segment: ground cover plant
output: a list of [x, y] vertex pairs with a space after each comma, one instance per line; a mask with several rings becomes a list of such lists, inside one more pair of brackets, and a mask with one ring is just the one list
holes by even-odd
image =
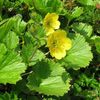
[[0, 0], [0, 100], [75, 100], [100, 100], [100, 41], [100, 0]]

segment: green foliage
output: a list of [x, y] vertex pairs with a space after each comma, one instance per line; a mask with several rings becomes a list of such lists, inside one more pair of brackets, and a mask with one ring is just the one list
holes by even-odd
[[79, 68], [88, 66], [90, 61], [92, 60], [93, 56], [92, 57], [92, 52], [90, 51], [91, 49], [89, 45], [85, 40], [85, 38], [81, 35], [77, 34], [73, 40], [73, 46], [72, 47], [67, 54], [67, 56], [61, 61], [66, 63], [64, 64], [66, 65], [67, 63], [68, 67], [69, 67], [69, 66], [73, 68], [74, 69], [79, 69]]
[[[12, 93], [10, 94], [6, 92], [5, 94], [1, 95], [0, 96], [0, 100], [18, 100], [17, 94], [16, 96], [14, 93]], [[21, 100], [20, 98], [19, 100]]]
[[[52, 95], [61, 96], [66, 92], [68, 92], [70, 86], [69, 81], [70, 83], [70, 79], [68, 75], [65, 71], [64, 68], [62, 68], [59, 64], [55, 63], [52, 61], [46, 60], [48, 61], [43, 61], [39, 62], [35, 65], [33, 69], [33, 73], [29, 75], [28, 79], [28, 83], [27, 85], [31, 90], [35, 90], [41, 93], [47, 94], [48, 95]], [[60, 91], [57, 90], [59, 89]]]
[[14, 29], [15, 33], [20, 34], [24, 32], [27, 24], [24, 20], [23, 21], [20, 15], [18, 15], [19, 17], [16, 23], [14, 23]]
[[[78, 80], [75, 81], [74, 86], [73, 84], [74, 90], [76, 95], [80, 95], [85, 96], [83, 97], [87, 100], [89, 99], [90, 100], [90, 99], [99, 100], [96, 98], [99, 98], [100, 94], [100, 86], [99, 82], [92, 77], [87, 77], [87, 76], [83, 74], [81, 75], [80, 75]], [[84, 87], [84, 91], [83, 89]]]
[[1, 15], [2, 15], [1, 11], [2, 13], [2, 9], [4, 0], [0, 1], [0, 22], [2, 20]]
[[5, 36], [5, 34], [6, 36], [8, 32], [12, 29], [13, 25], [13, 24], [15, 20], [16, 19], [12, 18], [10, 19], [3, 23], [4, 22], [0, 22], [0, 40], [2, 40]]
[[33, 1], [36, 9], [42, 13], [46, 13], [45, 14], [49, 12], [52, 12], [61, 13], [61, 12], [63, 8], [62, 2], [59, 0], [54, 0], [52, 3], [52, 0], [45, 0], [47, 1], [43, 0], [35, 0]]
[[7, 52], [7, 50], [4, 44], [0, 44], [0, 50], [1, 48], [0, 53], [0, 75], [1, 75], [0, 79], [0, 83], [5, 83], [3, 84], [9, 83], [16, 84], [16, 81], [20, 80], [21, 78], [20, 74], [24, 72], [25, 72], [26, 67], [24, 63], [22, 63], [22, 60], [20, 56], [18, 55], [20, 54], [16, 54], [16, 53], [12, 51], [13, 52], [9, 51], [11, 52]]
[[24, 2], [30, 6], [34, 5], [33, 4], [33, 0], [21, 0], [23, 1], [19, 0], [22, 2]]
[[[31, 44], [27, 45], [29, 46], [24, 46], [22, 52], [22, 56], [24, 60], [28, 65], [29, 63], [29, 66], [31, 66], [35, 64], [39, 61], [40, 61], [44, 58], [45, 58], [44, 52], [43, 54], [40, 50], [37, 50], [37, 47], [33, 47], [33, 45]], [[28, 51], [30, 52], [27, 52]]]
[[66, 12], [66, 16], [68, 19], [70, 21], [76, 18], [80, 17], [83, 12], [83, 7], [77, 7], [79, 6], [75, 7], [74, 9], [70, 11], [70, 10]]
[[10, 30], [6, 36], [3, 41], [6, 45], [6, 46], [8, 49], [12, 49], [16, 48], [19, 42], [19, 38], [18, 37], [14, 32], [11, 31]]
[[94, 6], [95, 5], [93, 0], [77, 0], [78, 2], [84, 5], [89, 5]]
[[97, 52], [100, 53], [100, 37], [99, 36], [95, 38], [95, 44]]
[[73, 10], [71, 15], [72, 19], [75, 18], [79, 17], [83, 12], [83, 8], [81, 7], [75, 7], [74, 10]]
[[[0, 0], [0, 100], [67, 100], [82, 100], [99, 100], [100, 96], [100, 56], [100, 0]], [[72, 39], [72, 46], [70, 50], [66, 51], [66, 56], [59, 60], [53, 58], [50, 54], [49, 48], [47, 46], [47, 41], [48, 37], [44, 26], [44, 17], [49, 13], [55, 13], [59, 16], [58, 20], [60, 23], [60, 29], [65, 30], [68, 38]], [[57, 26], [55, 22], [53, 26]], [[53, 22], [49, 24], [52, 26]], [[63, 46], [63, 41], [62, 44]]]
[[86, 37], [90, 37], [92, 34], [93, 30], [92, 26], [84, 23], [74, 23], [72, 26], [72, 27], [76, 33], [79, 33], [85, 36]]

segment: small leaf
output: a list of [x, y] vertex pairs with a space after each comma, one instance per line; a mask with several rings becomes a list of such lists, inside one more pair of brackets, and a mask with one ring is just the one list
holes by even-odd
[[45, 58], [45, 57], [44, 53], [39, 50], [38, 50], [32, 55], [34, 56], [30, 55], [32, 56], [29, 63], [29, 66], [31, 66], [35, 64]]
[[10, 30], [11, 32], [12, 27], [13, 28], [15, 22], [16, 24], [16, 22], [19, 17], [18, 15], [15, 16], [9, 19], [4, 22], [5, 21], [1, 22], [0, 23], [2, 23], [0, 26], [0, 40], [4, 40], [2, 39], [7, 35]]
[[11, 29], [13, 25], [13, 19], [11, 17], [11, 19], [2, 25], [0, 27], [0, 40], [4, 38], [6, 35]]
[[9, 32], [8, 33], [4, 39], [3, 41], [6, 45], [8, 49], [12, 49], [16, 48], [19, 42], [19, 38], [18, 37], [14, 32], [11, 31]]
[[83, 12], [83, 8], [81, 7], [75, 7], [71, 15], [72, 19], [75, 18], [79, 17]]
[[29, 5], [33, 6], [33, 0], [19, 0], [22, 2], [27, 3], [25, 4]]
[[1, 15], [2, 17], [2, 12], [3, 4], [4, 0], [1, 0], [0, 3], [0, 22], [2, 19]]
[[29, 64], [29, 62], [33, 54], [35, 54], [36, 50], [36, 47], [32, 47], [34, 46], [31, 44], [27, 44], [29, 45], [23, 46], [22, 51], [22, 57], [25, 63]]
[[13, 31], [19, 35], [20, 34], [25, 31], [25, 30], [27, 23], [26, 22], [22, 20], [22, 16], [19, 16], [19, 17], [16, 22], [15, 24], [14, 22], [14, 27]]
[[62, 2], [59, 0], [54, 0], [52, 3], [52, 0], [35, 0], [33, 1], [36, 9], [42, 13], [46, 13], [45, 14], [49, 12], [61, 13], [61, 12], [63, 8]]
[[94, 1], [96, 4], [100, 4], [100, 0], [96, 0]]
[[[10, 94], [6, 92], [6, 94], [5, 92], [2, 96], [0, 93], [0, 100], [19, 100], [16, 94], [12, 93], [10, 93]], [[21, 99], [20, 98], [20, 100], [21, 100]]]
[[82, 67], [84, 67], [84, 68], [89, 65], [89, 64], [93, 57], [90, 46], [89, 45], [85, 40], [85, 39], [82, 35], [78, 34], [77, 34], [73, 40], [73, 44], [72, 47], [69, 51], [67, 55], [62, 61], [66, 62], [64, 63], [69, 65], [68, 66], [68, 67], [72, 67], [72, 68], [77, 70], [78, 69]]
[[43, 54], [40, 50], [37, 50], [37, 47], [33, 47], [33, 45], [32, 44], [28, 44], [28, 45], [23, 47], [22, 52], [22, 56], [25, 62], [30, 66], [34, 65], [35, 64], [39, 61], [40, 61], [44, 58], [45, 58], [44, 52]]
[[2, 43], [0, 43], [0, 63], [1, 63], [3, 59], [2, 60], [3, 55], [7, 52], [7, 50], [6, 46]]
[[94, 1], [96, 0], [92, 1], [94, 0], [78, 0], [76, 1], [84, 5], [88, 5], [95, 6], [95, 5]]
[[2, 55], [6, 53], [7, 50], [5, 45], [2, 43], [0, 43], [0, 54], [2, 54]]
[[100, 53], [100, 36], [97, 36], [95, 39], [95, 44], [97, 52]]
[[[70, 79], [68, 74], [64, 69], [63, 67], [62, 67], [58, 64], [48, 60], [49, 61], [43, 61], [39, 62], [35, 65], [33, 69], [34, 71], [33, 73], [29, 75], [28, 79], [28, 83], [27, 86], [28, 86], [30, 90], [34, 90], [40, 93], [43, 93], [47, 95], [53, 95], [60, 96], [64, 95], [64, 93], [68, 92], [70, 86], [69, 81], [70, 83]], [[57, 90], [59, 89], [60, 91]]]
[[72, 25], [72, 27], [76, 33], [79, 33], [85, 36], [90, 37], [92, 34], [93, 30], [92, 26], [85, 23], [76, 23]]

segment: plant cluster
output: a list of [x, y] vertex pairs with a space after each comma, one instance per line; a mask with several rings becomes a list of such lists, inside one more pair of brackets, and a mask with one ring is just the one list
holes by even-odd
[[100, 0], [0, 0], [0, 100], [74, 100], [72, 99], [81, 100], [100, 100], [100, 73], [99, 75], [100, 67], [100, 9]]

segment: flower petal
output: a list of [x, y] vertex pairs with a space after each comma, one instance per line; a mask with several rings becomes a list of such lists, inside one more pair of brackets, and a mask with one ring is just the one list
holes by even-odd
[[68, 38], [64, 38], [61, 40], [62, 42], [58, 44], [62, 46], [60, 47], [63, 48], [65, 50], [69, 50], [72, 46], [72, 41]]
[[58, 21], [54, 21], [56, 22], [51, 23], [51, 26], [55, 29], [59, 29], [60, 27], [60, 22]]
[[47, 32], [46, 36], [48, 36], [55, 31], [54, 30], [53, 28], [46, 28], [46, 32]]
[[66, 38], [66, 41], [64, 45], [65, 45], [66, 50], [69, 50], [72, 46], [72, 41], [68, 38]]
[[47, 33], [47, 36], [55, 31], [53, 30], [55, 29], [59, 29], [60, 25], [60, 22], [58, 20], [59, 16], [55, 13], [48, 13], [45, 17], [43, 21], [43, 25]]
[[71, 48], [72, 44], [71, 40], [70, 39], [66, 37], [66, 32], [63, 30], [57, 30], [55, 31], [51, 34], [48, 36], [47, 41], [47, 47], [49, 48], [51, 56], [57, 58], [55, 59], [60, 59], [66, 56], [66, 50], [69, 50]]
[[57, 49], [59, 50], [53, 51], [50, 52], [51, 56], [56, 58], [57, 59], [61, 59], [66, 56], [66, 51], [65, 50], [61, 50]]

